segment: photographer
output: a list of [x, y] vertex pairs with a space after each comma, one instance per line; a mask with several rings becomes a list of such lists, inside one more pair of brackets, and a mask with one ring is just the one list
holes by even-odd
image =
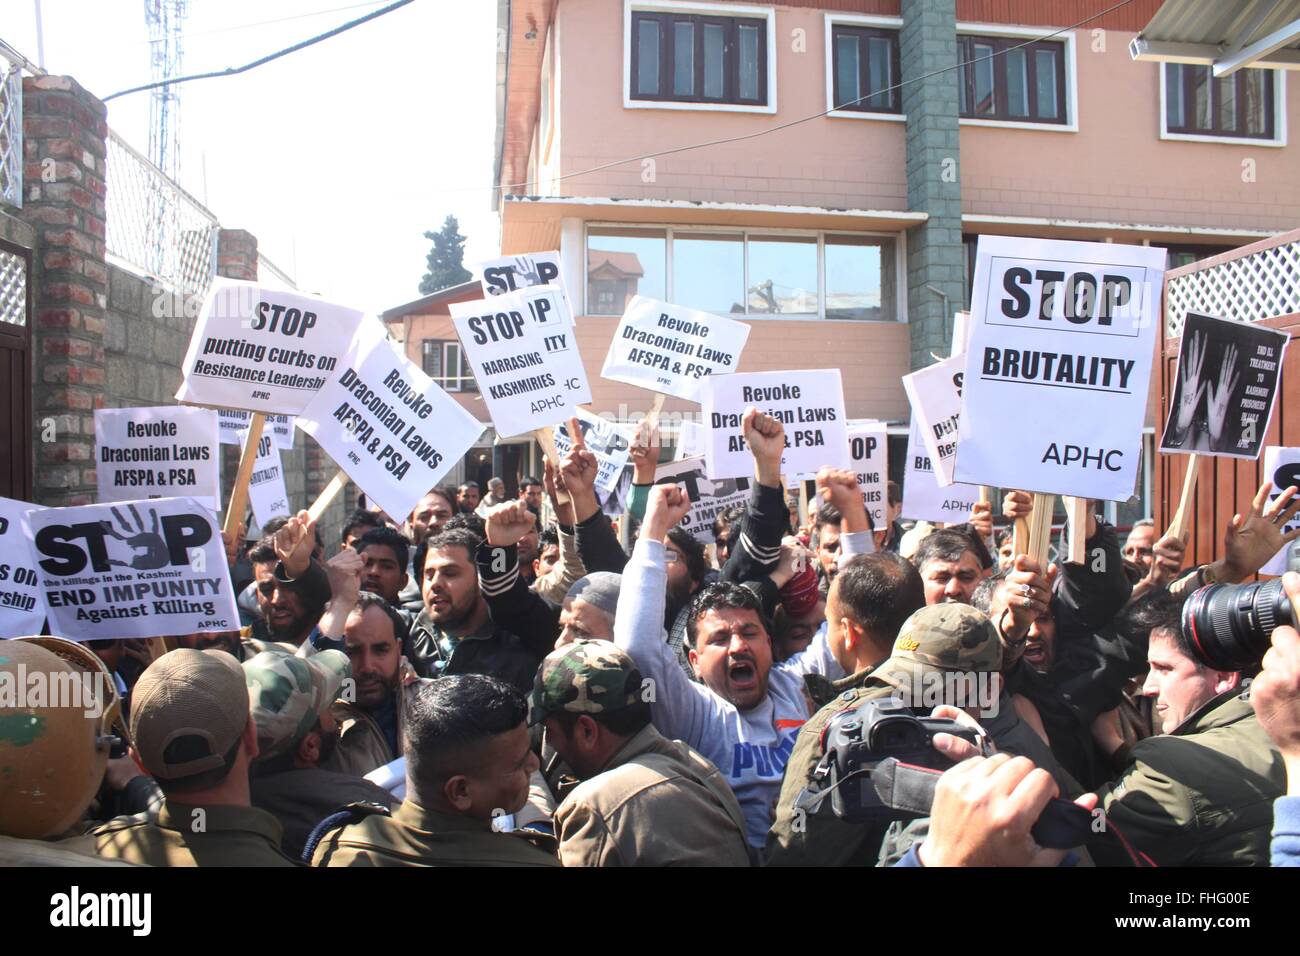
[[[1272, 866], [1300, 866], [1300, 634], [1295, 627], [1276, 628], [1272, 635], [1272, 645], [1263, 658], [1263, 669], [1251, 685], [1251, 702], [1260, 724], [1280, 750], [1286, 771], [1288, 793], [1275, 801], [1272, 841]], [[1300, 620], [1300, 574], [1288, 573], [1282, 578], [1282, 586], [1291, 603], [1293, 620]]]

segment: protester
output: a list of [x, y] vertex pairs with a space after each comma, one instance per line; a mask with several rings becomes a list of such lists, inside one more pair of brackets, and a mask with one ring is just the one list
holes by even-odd
[[496, 833], [492, 826], [495, 817], [520, 811], [528, 801], [530, 777], [538, 766], [526, 723], [527, 705], [523, 696], [509, 685], [486, 675], [469, 674], [416, 683], [409, 691], [405, 708], [403, 749], [406, 754], [406, 798], [391, 815], [379, 807], [356, 807], [324, 826], [325, 834], [311, 850], [313, 866], [557, 866], [553, 839], [530, 832]]
[[609, 642], [583, 639], [570, 643], [549, 655], [540, 667], [531, 699], [531, 721], [544, 723], [547, 741], [583, 782], [568, 794], [554, 813], [560, 860], [567, 866], [748, 866], [744, 819], [738, 802], [716, 767], [683, 743], [665, 739], [652, 725], [641, 674], [627, 655]]
[[542, 507], [543, 485], [536, 477], [526, 476], [520, 480], [518, 498], [524, 501], [528, 508], [535, 514], [540, 516]]
[[371, 529], [388, 527], [384, 521], [374, 512], [363, 509], [357, 509], [348, 516], [344, 523], [342, 530], [342, 548], [352, 548], [356, 540]]
[[505, 483], [500, 477], [494, 476], [487, 483], [488, 493], [484, 495], [475, 508], [475, 512], [481, 516], [485, 516], [487, 509], [507, 501]]
[[1122, 552], [1123, 558], [1135, 564], [1141, 572], [1146, 573], [1150, 568], [1154, 554], [1153, 549], [1157, 537], [1152, 519], [1142, 519], [1135, 522], [1126, 539]]
[[461, 484], [457, 489], [456, 504], [461, 514], [474, 514], [480, 502], [480, 489], [477, 483], [472, 481], [468, 481]]
[[363, 558], [365, 568], [360, 582], [363, 589], [379, 595], [400, 612], [403, 608], [400, 596], [409, 581], [407, 572], [410, 542], [399, 532], [386, 527], [370, 529], [355, 541], [354, 548]]
[[262, 624], [253, 628], [254, 638], [272, 641], [291, 653], [308, 639], [330, 597], [328, 578], [322, 567], [313, 556], [316, 524], [305, 511], [290, 519], [270, 538], [264, 538], [249, 554], [254, 567], [258, 601], [262, 616]]

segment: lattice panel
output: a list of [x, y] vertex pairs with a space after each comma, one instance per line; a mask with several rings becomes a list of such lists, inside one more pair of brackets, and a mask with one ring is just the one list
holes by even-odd
[[22, 98], [22, 79], [19, 67], [15, 64], [9, 67], [0, 84], [0, 200], [20, 209], [22, 205], [23, 175]]
[[0, 323], [22, 326], [26, 326], [27, 316], [26, 311], [27, 277], [26, 262], [24, 258], [0, 248]]
[[144, 273], [181, 292], [198, 295], [205, 293], [213, 277], [215, 232], [219, 224], [217, 218], [164, 175], [151, 163], [110, 131], [107, 162], [107, 250]]
[[1166, 311], [1167, 337], [1180, 337], [1186, 314], [1192, 312], [1246, 322], [1300, 312], [1300, 240], [1268, 248], [1233, 260], [1172, 279], [1166, 287]]

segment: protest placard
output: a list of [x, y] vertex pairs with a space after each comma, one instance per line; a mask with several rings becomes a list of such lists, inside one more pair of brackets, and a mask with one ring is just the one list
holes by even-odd
[[238, 630], [240, 623], [220, 530], [212, 513], [192, 497], [179, 497], [32, 511], [28, 517], [33, 534], [30, 547], [47, 608], [51, 633], [78, 640], [152, 637]]
[[334, 374], [339, 362], [347, 352], [364, 313], [311, 296], [218, 277], [202, 307], [182, 366], [183, 381], [175, 398], [182, 403], [297, 415]]
[[366, 494], [390, 515], [407, 515], [422, 496], [448, 473], [481, 435], [484, 426], [401, 353], [377, 320], [366, 322], [353, 349], [344, 357], [339, 374], [330, 380], [299, 417], [299, 427], [313, 437]]
[[712, 479], [747, 477], [753, 473], [753, 460], [743, 436], [742, 418], [750, 405], [784, 423], [786, 453], [782, 460], [782, 474], [791, 475], [815, 474], [822, 466], [850, 468], [841, 375], [837, 368], [705, 376], [702, 397], [703, 416], [708, 430], [708, 473]]
[[965, 355], [959, 355], [902, 377], [902, 381], [911, 406], [913, 417], [919, 421], [926, 451], [933, 463], [935, 477], [940, 487], [947, 487], [953, 483], [958, 428], [962, 403], [961, 397], [965, 363]]
[[708, 430], [702, 422], [698, 422], [691, 419], [682, 419], [679, 424], [678, 438], [674, 458], [679, 461], [686, 458], [697, 457], [703, 457], [707, 454]]
[[888, 455], [887, 427], [884, 422], [851, 422], [847, 427], [851, 467], [855, 472], [873, 527], [878, 530], [884, 530], [889, 524], [887, 509]]
[[1258, 458], [1270, 422], [1289, 334], [1256, 323], [1242, 322], [1187, 313], [1183, 327], [1174, 389], [1160, 450], [1167, 453], [1201, 453], [1238, 458]]
[[563, 291], [557, 287], [539, 287], [477, 301], [449, 305], [453, 321], [498, 435], [507, 438], [563, 422], [576, 413], [577, 405], [591, 402], [591, 392], [578, 348], [572, 317]]
[[530, 287], [560, 283], [560, 261], [558, 251], [504, 257], [482, 261], [478, 266], [484, 295], [489, 297], [506, 294]]
[[751, 477], [741, 477], [722, 479], [711, 479], [708, 475], [704, 458], [696, 457], [659, 465], [655, 473], [655, 484], [680, 484], [693, 506], [679, 524], [702, 542], [708, 544], [715, 543], [712, 527], [715, 518], [731, 507], [745, 504], [751, 499]]
[[[251, 412], [237, 410], [218, 409], [219, 441], [224, 444], [242, 445], [243, 437], [249, 426]], [[271, 435], [276, 447], [282, 450], [293, 450], [294, 443], [295, 416], [281, 415], [265, 415], [264, 433]]]
[[[1275, 500], [1290, 486], [1300, 487], [1300, 447], [1269, 446], [1264, 451], [1264, 477], [1271, 481], [1273, 486], [1269, 496], [1270, 503]], [[1282, 548], [1260, 571], [1265, 574], [1280, 575], [1289, 570], [1300, 570], [1300, 538]], [[1300, 527], [1300, 512], [1289, 520], [1281, 529], [1284, 534]]]
[[29, 520], [29, 513], [45, 509], [28, 502], [0, 497], [0, 638], [40, 634], [47, 614], [43, 593], [39, 586], [39, 577], [31, 556], [30, 544], [32, 535]]
[[214, 511], [220, 510], [220, 461], [216, 412], [208, 409], [161, 406], [95, 410], [96, 470], [99, 502], [109, 502], [167, 497], [192, 496]]
[[1156, 247], [981, 236], [977, 254], [954, 479], [960, 482], [1122, 501], [1131, 496], [1137, 478], [1166, 251]]
[[264, 432], [258, 442], [256, 457], [250, 478], [248, 494], [255, 521], [261, 528], [274, 518], [292, 516], [279, 449], [270, 434]]
[[637, 295], [631, 299], [613, 335], [600, 376], [699, 403], [701, 383], [709, 375], [735, 373], [750, 330], [747, 323]]
[[[628, 462], [630, 449], [631, 428], [625, 428], [582, 409], [578, 409], [576, 416], [587, 449], [595, 455], [598, 465], [595, 488], [599, 498], [606, 499], [614, 491]], [[572, 449], [567, 421], [554, 429], [554, 439], [557, 453], [562, 459]]]
[[973, 506], [980, 498], [980, 486], [958, 483], [943, 487], [938, 484], [931, 459], [926, 449], [918, 420], [914, 415], [911, 422], [903, 486], [902, 517], [917, 520], [946, 523], [959, 523], [968, 520]]

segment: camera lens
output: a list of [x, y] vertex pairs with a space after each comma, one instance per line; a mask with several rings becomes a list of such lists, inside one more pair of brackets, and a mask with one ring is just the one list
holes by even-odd
[[1237, 671], [1259, 663], [1269, 646], [1271, 634], [1278, 625], [1295, 625], [1293, 609], [1278, 578], [1267, 582], [1241, 585], [1210, 585], [1194, 592], [1184, 605], [1182, 612], [1182, 631], [1190, 644], [1194, 655], [1202, 664], [1223, 671]]

